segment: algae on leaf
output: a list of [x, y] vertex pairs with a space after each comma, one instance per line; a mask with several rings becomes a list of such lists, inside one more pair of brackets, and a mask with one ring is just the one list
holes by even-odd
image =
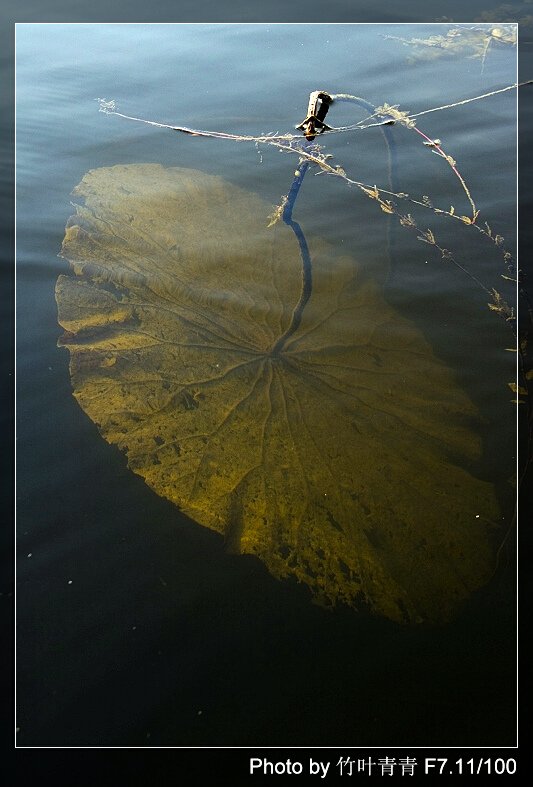
[[399, 621], [446, 620], [461, 601], [486, 582], [494, 566], [488, 528], [500, 517], [492, 487], [464, 469], [480, 452], [475, 408], [417, 330], [384, 302], [375, 284], [364, 280], [352, 258], [338, 257], [320, 240], [310, 241], [313, 285], [298, 328], [282, 344], [302, 289], [302, 265], [298, 243], [290, 228], [279, 223], [267, 228], [270, 209], [259, 197], [198, 171], [138, 163], [89, 171], [73, 193], [84, 200], [68, 223], [61, 255], [71, 261], [73, 274], [58, 278], [56, 294], [63, 333], [59, 343], [69, 348], [73, 394], [106, 440], [125, 452], [131, 469], [142, 476], [156, 493], [172, 501], [196, 521], [224, 534], [229, 549], [258, 556], [277, 578], [294, 575], [309, 586], [316, 601], [331, 606], [341, 601], [356, 607], [365, 601], [377, 612]]

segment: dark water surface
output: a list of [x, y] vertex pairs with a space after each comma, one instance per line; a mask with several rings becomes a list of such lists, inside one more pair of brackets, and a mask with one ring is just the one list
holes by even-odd
[[[18, 558], [17, 622], [18, 746], [507, 746], [515, 743], [513, 557], [504, 547], [492, 581], [468, 601], [449, 624], [410, 627], [340, 605], [331, 613], [313, 605], [308, 588], [294, 581], [278, 582], [254, 556], [226, 554], [222, 537], [188, 519], [127, 468], [125, 455], [104, 441], [71, 394], [67, 351], [60, 347], [54, 287], [59, 275], [68, 273], [68, 262], [57, 257], [72, 208], [68, 195], [90, 169], [137, 163], [194, 168], [256, 193], [273, 206], [289, 191], [297, 159], [268, 146], [189, 136], [99, 113], [96, 98], [115, 99], [118, 112], [163, 123], [248, 135], [290, 131], [304, 118], [310, 90], [357, 94], [376, 105], [387, 103], [415, 113], [486, 93], [516, 82], [516, 49], [492, 44], [484, 61], [457, 56], [406, 63], [412, 49], [384, 36], [428, 38], [444, 31], [440, 25], [19, 25], [17, 29]], [[379, 205], [340, 180], [307, 173], [293, 214], [308, 237], [321, 236], [340, 253], [352, 256], [366, 275], [379, 281], [389, 302], [416, 325], [481, 412], [484, 455], [469, 471], [494, 485], [503, 516], [494, 535], [494, 552], [512, 519], [515, 428], [508, 381], [514, 380], [513, 333], [487, 306], [487, 295], [473, 281], [403, 227], [391, 230]], [[416, 124], [429, 138], [440, 138], [468, 186], [484, 221], [515, 251], [515, 94], [511, 91], [421, 117]], [[465, 215], [470, 207], [456, 176], [412, 131], [395, 125], [397, 189]], [[511, 302], [514, 292], [497, 249], [471, 227], [418, 210], [417, 219], [481, 281]], [[327, 150], [353, 179], [388, 188], [389, 152], [379, 128], [323, 137]], [[336, 127], [352, 121], [351, 109], [333, 106], [327, 120]]]

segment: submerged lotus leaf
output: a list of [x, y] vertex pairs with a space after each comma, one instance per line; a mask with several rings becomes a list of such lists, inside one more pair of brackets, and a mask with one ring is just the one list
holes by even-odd
[[310, 241], [313, 276], [312, 293], [298, 328], [280, 348], [302, 289], [302, 263], [293, 230], [280, 223], [267, 229], [270, 207], [252, 194], [198, 171], [137, 164], [89, 171], [73, 194], [85, 200], [68, 222], [61, 255], [71, 261], [73, 274], [59, 277], [56, 290], [60, 323], [66, 329], [59, 343], [68, 347], [74, 396], [107, 441], [125, 451], [131, 469], [198, 522], [222, 533], [230, 550], [257, 555], [277, 578], [293, 575], [310, 586], [315, 600], [330, 606], [340, 601], [357, 607], [364, 600], [376, 611], [398, 621], [446, 620], [458, 604], [486, 582], [494, 566], [488, 529], [500, 517], [492, 487], [464, 469], [479, 456], [480, 444], [474, 429], [476, 410], [414, 326], [388, 306], [373, 283], [364, 280], [352, 258], [335, 256], [319, 239]]

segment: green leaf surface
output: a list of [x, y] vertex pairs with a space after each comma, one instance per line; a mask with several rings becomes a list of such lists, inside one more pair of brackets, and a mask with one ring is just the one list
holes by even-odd
[[68, 223], [61, 255], [71, 260], [72, 274], [58, 277], [56, 295], [63, 334], [59, 343], [69, 348], [73, 394], [106, 440], [125, 452], [129, 465], [156, 493], [172, 501], [197, 522], [224, 534], [229, 550], [257, 555], [278, 579], [294, 575], [310, 587], [314, 600], [327, 606], [367, 603], [377, 612], [401, 622], [446, 621], [460, 602], [488, 580], [494, 565], [488, 529], [500, 517], [492, 486], [473, 477], [466, 467], [480, 455], [475, 408], [414, 326], [387, 305], [374, 282], [365, 280], [353, 258], [335, 255], [320, 239], [309, 239], [313, 273], [313, 289], [298, 329], [276, 353], [273, 349], [287, 330], [302, 288], [302, 261], [292, 229], [280, 223], [267, 228], [271, 207], [257, 196], [198, 171], [135, 163], [90, 171], [72, 193], [80, 203]]

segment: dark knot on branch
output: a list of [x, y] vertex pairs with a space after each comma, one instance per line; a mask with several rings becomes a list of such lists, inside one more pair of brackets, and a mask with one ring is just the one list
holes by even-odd
[[326, 116], [330, 106], [333, 101], [332, 97], [325, 91], [313, 91], [310, 95], [306, 119], [295, 128], [303, 130], [306, 138], [312, 142], [317, 134], [332, 129], [323, 122]]

